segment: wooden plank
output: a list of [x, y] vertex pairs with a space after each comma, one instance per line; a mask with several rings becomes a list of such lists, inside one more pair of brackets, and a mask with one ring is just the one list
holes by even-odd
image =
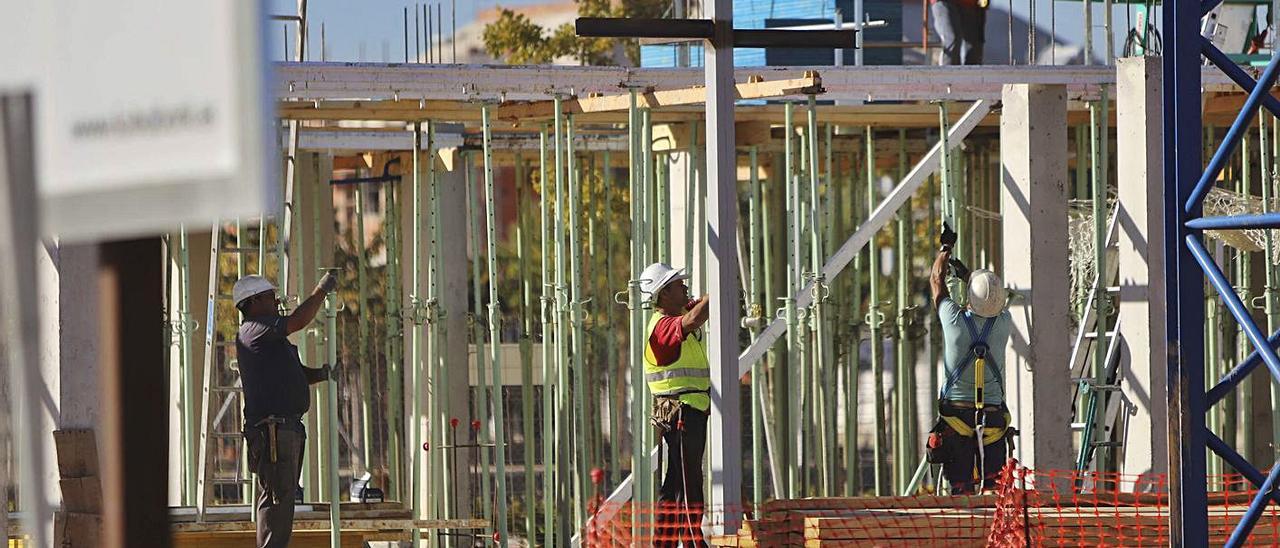
[[[480, 519], [462, 519], [454, 520], [432, 519], [415, 520], [411, 519], [341, 519], [339, 525], [340, 529], [397, 530], [421, 529], [426, 530], [455, 529], [482, 529], [488, 526], [488, 521]], [[191, 522], [171, 524], [171, 532], [231, 532], [255, 530], [255, 525], [248, 521], [222, 521], [198, 523]], [[293, 527], [295, 531], [308, 530], [330, 530], [330, 521], [323, 519], [296, 519]]]
[[[821, 79], [816, 72], [802, 77], [769, 81], [753, 80], [735, 84], [735, 95], [738, 100], [769, 98], [793, 95], [819, 94], [823, 92]], [[637, 94], [637, 106], [641, 108], [659, 108], [672, 106], [703, 104], [706, 100], [706, 88], [701, 85], [687, 88], [664, 90], [650, 90]], [[630, 106], [630, 93], [575, 98], [561, 102], [563, 113], [575, 115], [608, 112], [626, 112]], [[554, 116], [554, 101], [535, 101], [502, 105], [492, 110], [494, 120], [521, 121], [546, 120]]]

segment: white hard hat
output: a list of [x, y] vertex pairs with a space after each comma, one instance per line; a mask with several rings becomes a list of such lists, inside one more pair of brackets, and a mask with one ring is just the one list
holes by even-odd
[[642, 293], [642, 301], [651, 302], [656, 296], [658, 292], [671, 282], [690, 278], [682, 269], [676, 269], [664, 263], [653, 263], [644, 269], [639, 278], [639, 288]]
[[998, 316], [1005, 307], [1007, 299], [1007, 292], [1000, 278], [993, 272], [986, 270], [976, 270], [970, 274], [968, 289], [968, 300], [969, 306], [973, 313], [979, 316], [990, 318]]
[[232, 293], [234, 303], [237, 307], [246, 299], [265, 292], [275, 290], [274, 285], [264, 277], [257, 275], [249, 275], [243, 277], [236, 282], [233, 287]]

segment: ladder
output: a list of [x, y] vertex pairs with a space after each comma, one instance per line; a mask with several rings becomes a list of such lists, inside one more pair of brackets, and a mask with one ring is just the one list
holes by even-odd
[[[196, 508], [198, 517], [203, 520], [207, 507], [226, 497], [220, 496], [219, 487], [228, 485], [239, 486], [243, 500], [250, 501], [252, 486], [241, 439], [242, 387], [234, 352], [235, 343], [234, 326], [238, 324], [238, 312], [219, 314], [219, 309], [234, 308], [231, 295], [223, 292], [225, 272], [221, 265], [224, 255], [235, 256], [237, 279], [245, 274], [245, 257], [252, 256], [257, 259], [257, 272], [261, 274], [265, 265], [265, 232], [261, 223], [257, 227], [257, 247], [245, 246], [249, 229], [236, 220], [234, 227], [234, 245], [230, 245], [231, 235], [222, 223], [216, 223], [212, 230], [209, 274], [208, 309], [205, 325], [205, 348], [202, 387], [201, 428], [199, 442]], [[224, 460], [217, 458], [227, 449], [234, 453], [238, 464], [230, 475], [217, 465]], [[221, 328], [231, 321], [233, 329], [229, 333]]]
[[[235, 246], [227, 246], [228, 236], [221, 220], [214, 223], [211, 235], [211, 251], [203, 378], [196, 503], [197, 519], [203, 522], [208, 508], [219, 500], [218, 486], [239, 486], [241, 499], [252, 506], [254, 485], [248, 470], [246, 453], [241, 434], [243, 391], [234, 352], [224, 356], [228, 349], [235, 346], [234, 328], [229, 337], [220, 336], [219, 327], [230, 320], [238, 327], [239, 314], [235, 311], [230, 294], [221, 293], [222, 272], [220, 266], [222, 254], [235, 255], [237, 279], [245, 274], [245, 257], [252, 254], [257, 260], [256, 274], [266, 276], [267, 234], [267, 218], [260, 216], [256, 227], [245, 227], [239, 219], [234, 222]], [[288, 123], [282, 208], [276, 214], [277, 235], [273, 252], [278, 255], [276, 283], [278, 296], [287, 300], [289, 296], [290, 266], [289, 248], [291, 241], [299, 123], [293, 119]], [[270, 19], [296, 25], [293, 60], [304, 61], [307, 41], [307, 0], [296, 0], [296, 14], [270, 15]], [[237, 467], [229, 476], [218, 468], [218, 452], [228, 448], [236, 454]], [[246, 231], [257, 229], [256, 247], [246, 247]], [[218, 314], [219, 303], [230, 303], [232, 311], [226, 319]], [[214, 395], [223, 397], [215, 412]], [[257, 514], [250, 511], [251, 520]]]
[[[1097, 340], [1097, 311], [1094, 306], [1085, 306], [1076, 334], [1070, 359], [1070, 378], [1078, 387], [1078, 403], [1073, 402], [1072, 431], [1081, 433], [1081, 444], [1075, 467], [1079, 471], [1098, 468], [1103, 459], [1096, 458], [1100, 451], [1118, 447], [1120, 442], [1112, 440], [1120, 410], [1118, 359], [1119, 322], [1118, 307], [1112, 306], [1105, 320], [1112, 327], [1104, 333], [1104, 341]], [[1099, 289], [1115, 299], [1119, 294], [1117, 261], [1107, 260], [1103, 272], [1099, 272], [1088, 297], [1088, 302], [1095, 302]], [[1106, 237], [1107, 252], [1118, 249], [1118, 215], [1113, 210]], [[1105, 381], [1100, 383], [1091, 374], [1097, 344], [1106, 344], [1103, 362], [1097, 366], [1104, 373], [1100, 376]], [[1100, 424], [1096, 420], [1099, 409], [1105, 413]], [[1102, 431], [1095, 431], [1100, 426]]]

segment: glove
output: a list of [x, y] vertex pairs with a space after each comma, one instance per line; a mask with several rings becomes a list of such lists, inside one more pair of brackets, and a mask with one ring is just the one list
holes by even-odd
[[333, 369], [331, 365], [326, 363], [322, 365], [320, 369], [319, 376], [320, 380], [325, 381], [333, 379], [332, 374]]
[[336, 289], [337, 283], [337, 279], [331, 271], [322, 277], [316, 286], [315, 290], [324, 294], [330, 293]]

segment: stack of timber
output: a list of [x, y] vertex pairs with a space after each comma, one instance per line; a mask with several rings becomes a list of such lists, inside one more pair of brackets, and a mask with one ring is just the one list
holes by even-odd
[[[341, 518], [339, 525], [341, 546], [365, 546], [368, 541], [409, 542], [415, 528], [420, 531], [423, 539], [446, 533], [455, 540], [480, 538], [489, 524], [484, 519], [412, 519], [412, 512], [398, 502], [368, 503], [344, 502], [341, 506]], [[254, 545], [256, 526], [245, 511], [207, 514], [204, 522], [196, 522], [194, 514], [171, 514], [172, 541], [175, 548], [229, 548]], [[300, 506], [295, 515], [290, 546], [301, 548], [312, 547], [330, 547], [329, 504], [319, 503]]]
[[736, 536], [724, 536], [711, 539], [711, 545], [745, 548], [779, 546], [830, 547], [875, 546], [945, 546], [952, 548], [985, 546], [996, 508], [997, 498], [993, 495], [948, 497], [940, 496], [820, 498], [777, 500], [765, 503], [757, 519], [747, 520]]
[[63, 502], [62, 507], [55, 515], [54, 528], [54, 545], [64, 548], [95, 547], [100, 546], [102, 501], [102, 489], [99, 474], [98, 454], [94, 432], [90, 429], [56, 430], [54, 436]]

